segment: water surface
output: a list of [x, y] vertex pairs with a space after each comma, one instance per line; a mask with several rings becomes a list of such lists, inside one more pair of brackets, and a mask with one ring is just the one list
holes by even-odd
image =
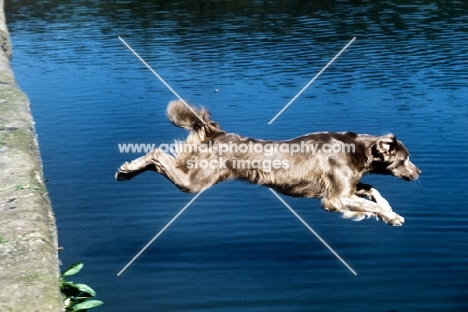
[[[468, 166], [467, 44], [468, 6], [462, 1], [322, 1], [320, 5], [302, 1], [253, 2], [241, 1], [155, 1], [101, 2], [5, 1], [14, 52], [13, 65], [17, 81], [30, 98], [49, 191], [57, 221], [63, 265], [83, 260], [85, 268], [75, 280], [91, 285], [106, 304], [95, 311], [463, 311], [468, 308], [468, 220], [466, 195]], [[183, 139], [187, 133], [170, 125], [165, 116], [165, 106], [175, 97], [117, 38], [121, 36], [186, 100], [207, 107], [225, 130], [264, 139], [285, 139], [316, 131], [351, 131], [381, 135], [392, 131], [409, 148], [413, 162], [424, 171], [419, 180], [409, 183], [392, 177], [368, 176], [365, 181], [376, 186], [406, 222], [403, 227], [393, 228], [374, 220], [352, 222], [320, 208], [319, 200], [283, 197], [358, 274], [354, 277], [266, 188], [238, 182], [223, 183], [205, 191], [175, 223], [118, 278], [117, 274], [170, 219], [194, 197], [181, 192], [160, 175], [146, 173], [125, 184], [114, 181], [113, 174], [121, 163], [140, 155], [119, 153], [118, 143], [172, 143], [174, 139]], [[356, 40], [294, 103], [270, 126], [266, 123], [355, 36]]]

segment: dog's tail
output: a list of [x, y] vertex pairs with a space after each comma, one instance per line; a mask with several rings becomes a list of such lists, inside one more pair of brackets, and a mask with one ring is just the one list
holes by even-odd
[[179, 100], [175, 100], [170, 102], [167, 108], [167, 116], [171, 123], [178, 127], [181, 127], [186, 129], [197, 135], [197, 140], [201, 142], [205, 142], [219, 133], [223, 132], [217, 123], [211, 120], [209, 115], [209, 111], [203, 108], [199, 109], [189, 106]]

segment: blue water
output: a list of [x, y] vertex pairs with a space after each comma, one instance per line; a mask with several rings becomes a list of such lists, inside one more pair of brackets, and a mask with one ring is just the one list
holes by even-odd
[[[74, 280], [91, 285], [105, 304], [94, 311], [468, 311], [468, 201], [467, 197], [468, 151], [468, 5], [461, 1], [388, 1], [322, 1], [320, 5], [302, 1], [283, 2], [235, 1], [122, 2], [52, 1], [5, 1], [14, 52], [12, 63], [18, 83], [30, 98], [50, 196], [57, 221], [61, 260], [65, 266], [81, 260], [86, 266]], [[118, 143], [170, 143], [187, 135], [184, 130], [173, 127], [165, 118], [165, 106], [176, 97], [124, 46], [118, 36], [128, 42], [185, 100], [207, 107], [225, 130], [257, 138], [284, 139], [315, 131], [352, 131], [377, 135], [393, 132], [410, 150], [412, 160], [423, 172], [419, 180], [410, 183], [388, 176], [368, 176], [363, 180], [376, 186], [397, 212], [406, 218], [403, 227], [394, 228], [374, 220], [354, 222], [320, 209], [320, 200], [282, 197], [357, 273], [356, 277], [265, 188], [231, 180], [207, 190], [119, 277], [118, 273], [195, 195], [182, 193], [163, 177], [150, 172], [124, 183], [114, 181], [114, 173], [121, 163], [140, 155], [119, 153]], [[355, 36], [354, 43], [271, 125], [266, 124]]]

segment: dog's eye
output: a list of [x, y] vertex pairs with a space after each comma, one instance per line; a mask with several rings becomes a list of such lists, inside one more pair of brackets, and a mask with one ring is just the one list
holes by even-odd
[[407, 165], [409, 161], [409, 157], [407, 156], [403, 158], [398, 158], [396, 162], [399, 166], [403, 166]]

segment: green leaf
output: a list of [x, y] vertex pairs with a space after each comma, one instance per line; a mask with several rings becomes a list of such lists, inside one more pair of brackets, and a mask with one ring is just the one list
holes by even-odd
[[81, 262], [78, 262], [73, 264], [62, 273], [62, 276], [69, 276], [77, 274], [83, 267], [85, 265]]
[[89, 294], [92, 297], [96, 296], [96, 292], [90, 287], [88, 285], [80, 283], [73, 283], [73, 287], [81, 291], [81, 292]]
[[75, 305], [76, 304], [86, 301], [90, 300], [91, 299], [88, 295], [88, 297], [73, 297], [73, 301]]
[[66, 298], [63, 302], [65, 307], [69, 307], [72, 302], [71, 303], [71, 298]]
[[68, 289], [68, 290], [72, 289], [76, 290], [76, 294], [71, 293], [72, 296], [76, 296], [80, 293], [88, 294], [89, 296], [94, 297], [96, 294], [96, 292], [90, 287], [85, 284], [79, 283], [67, 282], [62, 285], [64, 286], [63, 288], [64, 290]]
[[98, 300], [90, 300], [85, 302], [84, 302], [74, 305], [73, 310], [74, 311], [78, 311], [90, 309], [100, 306], [104, 303], [103, 302]]

